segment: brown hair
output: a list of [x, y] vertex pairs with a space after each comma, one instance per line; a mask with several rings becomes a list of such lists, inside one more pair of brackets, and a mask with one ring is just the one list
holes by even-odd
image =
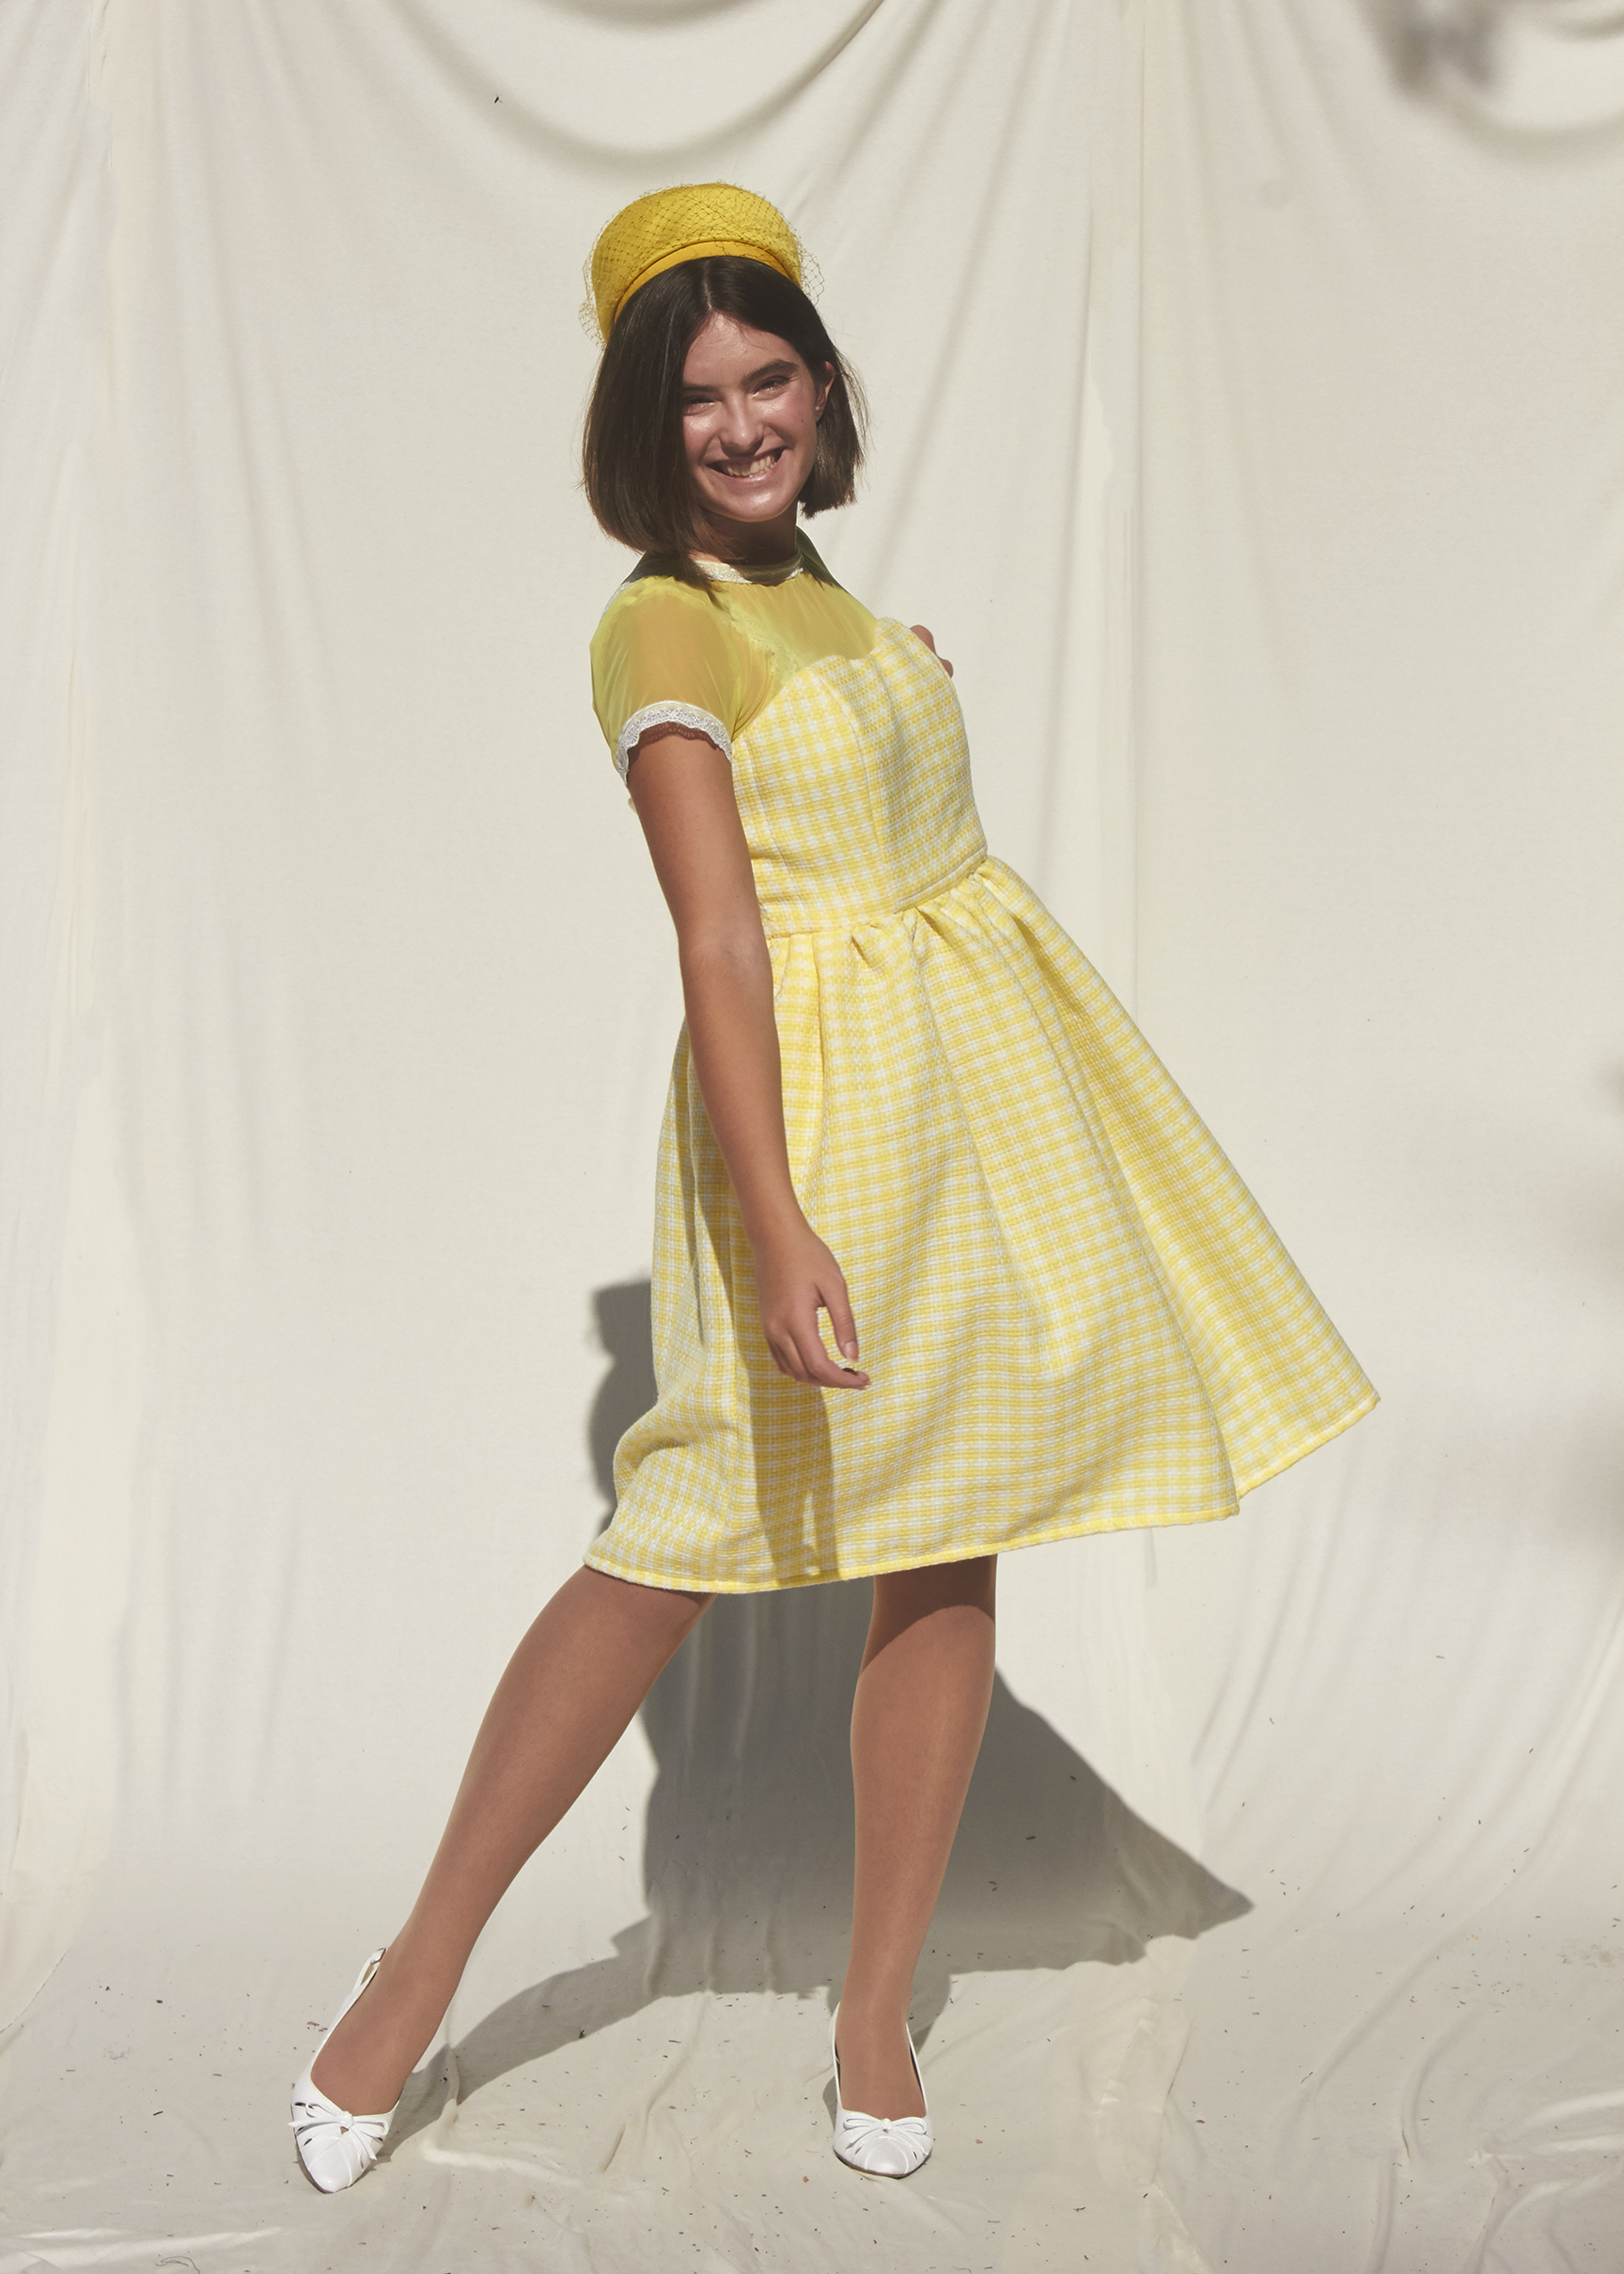
[[764, 262], [735, 256], [713, 256], [678, 264], [639, 289], [616, 321], [603, 352], [586, 415], [583, 454], [585, 489], [593, 512], [604, 531], [637, 551], [657, 556], [669, 573], [695, 584], [707, 582], [688, 557], [702, 547], [699, 515], [682, 440], [682, 372], [688, 348], [713, 312], [788, 341], [816, 376], [830, 366], [834, 376], [819, 426], [815, 460], [798, 502], [807, 515], [851, 502], [862, 457], [866, 408], [860, 383], [835, 349], [814, 305], [795, 284]]

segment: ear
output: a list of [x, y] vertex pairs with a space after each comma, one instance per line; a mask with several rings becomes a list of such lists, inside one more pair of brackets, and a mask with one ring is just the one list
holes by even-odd
[[815, 407], [815, 417], [820, 419], [834, 384], [835, 367], [826, 362], [821, 368], [821, 376], [816, 380]]

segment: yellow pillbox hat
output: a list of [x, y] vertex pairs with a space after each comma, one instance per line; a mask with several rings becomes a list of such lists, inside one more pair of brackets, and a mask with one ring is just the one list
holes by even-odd
[[616, 215], [599, 236], [589, 259], [589, 289], [601, 338], [606, 340], [617, 316], [637, 290], [662, 273], [687, 260], [727, 254], [764, 261], [800, 287], [803, 282], [802, 253], [796, 237], [777, 210], [765, 199], [729, 183], [674, 186], [638, 198]]

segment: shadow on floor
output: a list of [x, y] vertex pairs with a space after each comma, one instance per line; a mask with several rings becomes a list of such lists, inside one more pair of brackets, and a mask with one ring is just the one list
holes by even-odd
[[[455, 2047], [460, 2096], [664, 1998], [696, 1991], [822, 1994], [844, 1971], [853, 1855], [848, 1717], [869, 1616], [870, 1583], [854, 1582], [719, 1599], [648, 1696], [642, 1720], [658, 1765], [644, 1828], [647, 1916], [614, 1937], [615, 1955], [540, 1982], [490, 2014]], [[996, 1679], [988, 1729], [914, 1990], [914, 2036], [922, 2044], [945, 2004], [953, 1974], [1131, 1962], [1158, 1936], [1193, 1937], [1248, 1911], [1249, 1902], [1134, 1814], [1041, 1717], [1023, 1705]], [[594, 1406], [588, 1433], [607, 1508], [614, 1444], [653, 1399], [647, 1281], [599, 1291], [596, 1313], [613, 1364]], [[395, 2141], [433, 2122], [445, 2094], [444, 2064], [438, 2057], [412, 2082]]]

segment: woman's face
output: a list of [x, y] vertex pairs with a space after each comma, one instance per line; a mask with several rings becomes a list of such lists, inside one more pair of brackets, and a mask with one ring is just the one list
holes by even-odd
[[828, 366], [817, 378], [788, 341], [712, 313], [689, 346], [683, 368], [683, 430], [686, 459], [716, 551], [724, 557], [765, 562], [786, 557], [794, 548], [795, 501], [811, 470], [817, 443], [817, 423], [833, 380]]

